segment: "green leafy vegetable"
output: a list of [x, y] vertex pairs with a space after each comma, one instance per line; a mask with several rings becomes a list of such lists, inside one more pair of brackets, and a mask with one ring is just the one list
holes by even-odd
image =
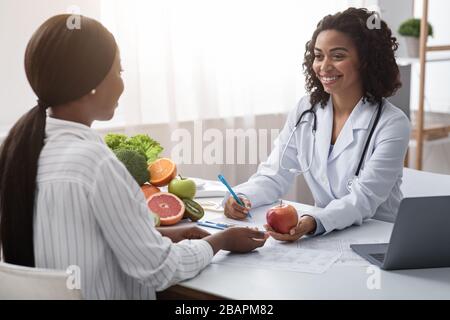
[[111, 150], [115, 150], [119, 148], [121, 146], [120, 145], [124, 144], [127, 139], [127, 136], [122, 134], [119, 134], [111, 133], [106, 135], [104, 140], [105, 140], [106, 143]]
[[122, 149], [131, 150], [139, 153], [145, 157], [147, 164], [149, 164], [157, 160], [163, 149], [159, 143], [151, 138], [145, 134], [139, 134], [132, 137], [127, 137], [126, 135], [120, 134], [111, 133], [105, 136], [105, 141], [109, 148], [110, 148], [114, 151], [118, 149]]

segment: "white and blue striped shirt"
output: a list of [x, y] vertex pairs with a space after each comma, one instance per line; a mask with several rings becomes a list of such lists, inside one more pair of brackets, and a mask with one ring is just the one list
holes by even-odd
[[123, 165], [107, 147], [99, 135], [85, 125], [47, 117], [45, 144], [39, 159], [34, 224], [34, 246], [36, 267], [65, 270], [73, 264], [81, 268], [81, 288], [84, 299], [155, 299], [155, 291], [160, 291], [177, 282], [194, 276], [212, 260], [213, 252], [211, 247], [205, 240], [186, 240], [174, 245], [169, 238], [163, 237], [154, 227], [153, 219], [150, 217], [144, 196], [136, 182]]

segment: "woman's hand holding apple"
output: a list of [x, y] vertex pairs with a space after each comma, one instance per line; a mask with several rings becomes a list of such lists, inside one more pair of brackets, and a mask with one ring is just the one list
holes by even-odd
[[303, 215], [299, 220], [297, 210], [292, 205], [286, 204], [281, 199], [280, 204], [269, 209], [266, 214], [267, 223], [264, 227], [274, 239], [282, 241], [295, 241], [305, 235], [315, 231], [316, 227], [316, 220], [310, 215]]
[[269, 235], [275, 239], [281, 241], [287, 241], [291, 242], [295, 241], [299, 239], [303, 236], [311, 233], [316, 230], [316, 221], [312, 216], [304, 215], [299, 220], [297, 225], [288, 232], [290, 233], [285, 234], [277, 232], [268, 224], [264, 225], [265, 229], [267, 230]]
[[277, 240], [282, 241], [287, 241], [291, 242], [296, 241], [305, 235], [309, 234], [315, 231], [316, 227], [316, 222], [314, 218], [310, 216], [302, 216], [299, 220], [297, 226], [293, 228], [287, 234], [277, 232], [271, 227], [267, 224], [264, 226], [270, 236]]
[[224, 211], [225, 216], [229, 218], [237, 220], [241, 220], [246, 219], [248, 214], [251, 207], [251, 201], [246, 198], [242, 196], [238, 196], [243, 202], [245, 206], [245, 207], [239, 205], [236, 201], [231, 195], [226, 202], [225, 204]]

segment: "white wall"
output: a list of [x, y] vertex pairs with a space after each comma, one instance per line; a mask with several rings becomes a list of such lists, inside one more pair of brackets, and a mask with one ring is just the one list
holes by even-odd
[[0, 43], [2, 44], [0, 52], [0, 133], [4, 132], [24, 113], [35, 105], [36, 98], [28, 84], [25, 74], [23, 62], [25, 49], [28, 42], [32, 34], [44, 20], [56, 14], [66, 13], [70, 6], [75, 5], [79, 7], [82, 14], [96, 18], [100, 18], [100, 0], [0, 0]]
[[401, 23], [405, 20], [413, 16], [413, 0], [379, 0], [379, 5], [381, 9], [382, 19], [387, 22], [389, 26], [398, 40], [400, 45], [397, 54], [400, 57], [406, 56], [405, 42], [403, 38], [399, 36], [397, 31]]
[[[444, 62], [433, 62], [427, 63], [426, 74], [425, 111], [450, 113], [450, 92], [448, 89], [450, 66], [450, 61]], [[406, 54], [405, 40], [397, 32], [399, 26], [404, 20], [414, 17], [420, 18], [422, 14], [422, 0], [378, 0], [378, 4], [381, 9], [382, 18], [386, 21], [398, 39], [400, 45], [396, 56], [405, 58]], [[427, 41], [429, 45], [446, 45], [450, 44], [450, 21], [447, 16], [450, 11], [450, 1], [446, 0], [433, 0], [429, 2], [429, 22], [433, 25], [435, 35]], [[419, 63], [413, 63], [411, 75], [411, 110], [417, 110], [418, 106], [419, 86]], [[450, 58], [450, 52], [439, 53], [439, 54]], [[432, 53], [428, 55], [436, 55]]]
[[[427, 111], [450, 113], [450, 92], [449, 88], [450, 76], [450, 60], [443, 62], [427, 62], [426, 73], [425, 109]], [[434, 37], [428, 38], [428, 45], [450, 45], [450, 21], [448, 18], [450, 11], [450, 1], [446, 0], [429, 0], [428, 17], [429, 21], [432, 25], [434, 30]], [[416, 91], [413, 91], [412, 102], [412, 108], [417, 110], [418, 104], [419, 70], [419, 66], [417, 63], [412, 70], [412, 84]], [[422, 1], [415, 0], [415, 17], [421, 17], [422, 11]], [[450, 51], [442, 52], [436, 54], [445, 56], [450, 58]], [[435, 53], [429, 53], [430, 55]]]

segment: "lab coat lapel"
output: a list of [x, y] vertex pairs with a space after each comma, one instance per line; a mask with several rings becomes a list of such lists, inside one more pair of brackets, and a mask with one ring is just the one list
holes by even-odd
[[346, 122], [339, 135], [336, 141], [332, 151], [328, 159], [328, 161], [332, 161], [336, 158], [354, 141], [353, 132], [353, 127], [351, 122], [349, 118]]
[[320, 168], [325, 174], [327, 171], [327, 167], [330, 144], [332, 131], [333, 121], [333, 110], [331, 98], [323, 109], [319, 106], [316, 107], [317, 119], [317, 131], [316, 136], [317, 144], [316, 148], [319, 158]]
[[375, 111], [376, 111], [376, 106], [363, 102], [362, 98], [350, 115], [340, 133], [337, 140], [332, 152], [327, 160], [330, 162], [337, 158], [337, 157], [351, 145], [354, 140], [355, 131], [360, 129], [367, 130]]

